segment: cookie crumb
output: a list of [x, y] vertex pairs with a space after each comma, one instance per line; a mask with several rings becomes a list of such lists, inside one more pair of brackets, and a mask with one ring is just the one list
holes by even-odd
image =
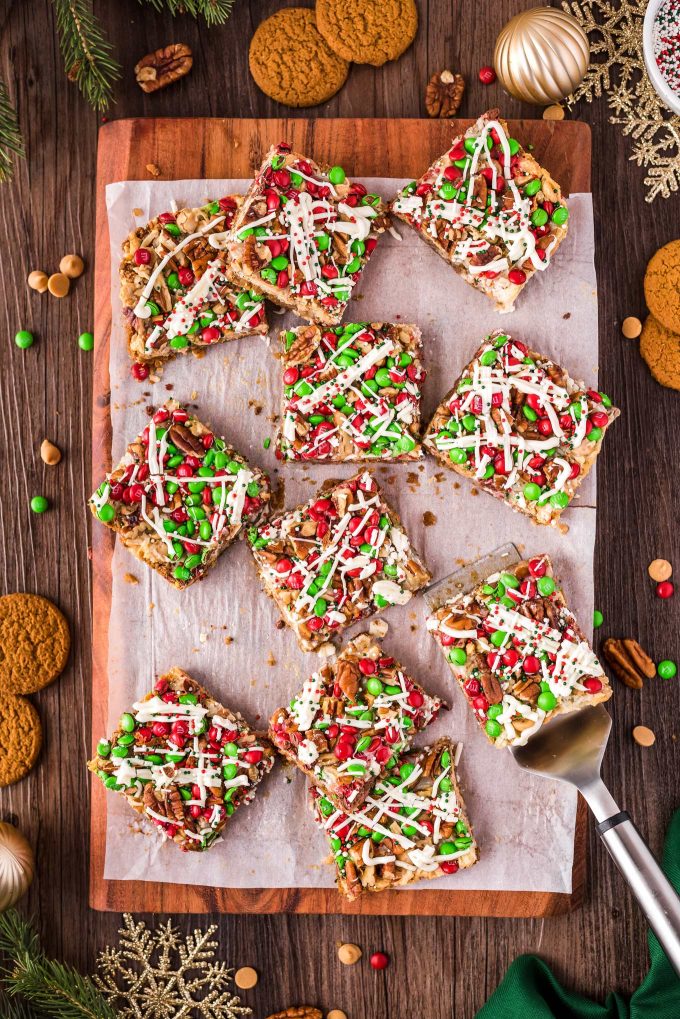
[[269, 652], [267, 659], [267, 665], [271, 666], [272, 667], [276, 665], [276, 659], [272, 652]]
[[161, 174], [161, 170], [157, 165], [153, 163], [148, 163], [150, 164], [146, 164], [146, 169], [151, 176], [155, 177], [159, 177]]
[[139, 579], [133, 574], [129, 572], [125, 572], [123, 580], [127, 583], [131, 585], [139, 585]]

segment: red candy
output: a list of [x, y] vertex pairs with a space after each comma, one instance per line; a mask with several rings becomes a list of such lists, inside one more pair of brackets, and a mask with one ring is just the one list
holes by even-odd
[[373, 675], [377, 671], [377, 667], [375, 661], [369, 658], [363, 658], [359, 660], [358, 665], [359, 669], [363, 675], [368, 676]]
[[375, 952], [370, 957], [370, 964], [373, 969], [378, 970], [383, 970], [389, 965], [389, 958], [387, 954], [383, 952]]
[[149, 370], [148, 366], [142, 363], [134, 363], [131, 367], [131, 375], [138, 381], [143, 381], [147, 379], [149, 374]]
[[594, 677], [590, 677], [583, 682], [584, 687], [588, 690], [589, 693], [594, 694], [598, 693], [602, 688], [602, 683], [600, 679]]
[[545, 559], [541, 558], [534, 558], [528, 561], [528, 567], [531, 575], [536, 578], [544, 576], [547, 570]]
[[540, 672], [541, 666], [539, 659], [533, 655], [527, 655], [524, 660], [523, 665], [523, 671], [527, 674], [535, 674]]
[[455, 860], [450, 861], [440, 861], [440, 869], [446, 874], [452, 874], [457, 872], [459, 868], [459, 863]]
[[479, 71], [478, 76], [481, 83], [486, 85], [490, 85], [496, 81], [496, 73], [493, 67], [487, 65], [482, 67]]
[[663, 599], [667, 599], [673, 596], [674, 592], [674, 584], [670, 581], [664, 581], [657, 584], [656, 591], [657, 596]]
[[138, 248], [134, 254], [134, 261], [136, 265], [148, 265], [151, 261], [151, 254], [149, 250], [144, 248]]
[[514, 268], [508, 274], [508, 278], [510, 282], [516, 285], [523, 285], [526, 281], [526, 274], [523, 270]]

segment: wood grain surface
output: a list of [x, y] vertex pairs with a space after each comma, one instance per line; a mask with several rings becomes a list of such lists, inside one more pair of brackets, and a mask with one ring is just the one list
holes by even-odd
[[[88, 909], [89, 837], [87, 827], [89, 784], [84, 764], [90, 747], [91, 583], [87, 550], [91, 525], [83, 502], [90, 490], [90, 418], [92, 357], [77, 349], [77, 335], [92, 326], [96, 295], [93, 274], [97, 118], [63, 75], [50, 0], [0, 0], [0, 72], [17, 104], [29, 152], [13, 184], [0, 186], [0, 228], [2, 232], [0, 410], [2, 592], [28, 590], [52, 597], [70, 620], [74, 642], [70, 663], [60, 681], [34, 698], [45, 723], [45, 743], [39, 766], [26, 780], [0, 793], [0, 815], [17, 819], [38, 851], [38, 876], [24, 906], [37, 917], [48, 950], [86, 970], [93, 967], [97, 952], [115, 939], [120, 917]], [[471, 1019], [519, 953], [538, 951], [570, 988], [602, 1000], [611, 989], [630, 994], [648, 969], [644, 922], [589, 826], [587, 899], [570, 915], [535, 920], [286, 916], [215, 916], [222, 957], [231, 965], [254, 965], [261, 982], [242, 996], [257, 1019], [302, 1001], [343, 1010], [353, 1019]], [[624, 315], [644, 315], [642, 276], [650, 254], [679, 233], [678, 198], [645, 204], [642, 170], [629, 160], [631, 144], [609, 120], [606, 102], [579, 105], [572, 117], [592, 125], [602, 386], [624, 407], [598, 465], [599, 505], [595, 598], [606, 619], [600, 636], [637, 636], [655, 658], [678, 657], [678, 597], [662, 603], [655, 596], [645, 566], [658, 555], [680, 563], [674, 456], [680, 440], [676, 395], [655, 384], [640, 359], [635, 342], [623, 340], [618, 327]], [[302, 0], [237, 0], [229, 24], [211, 31], [187, 18], [174, 20], [132, 0], [94, 4], [124, 67], [111, 119], [144, 116], [281, 116], [290, 113], [264, 97], [249, 79], [246, 50], [255, 25], [270, 12]], [[507, 117], [535, 117], [539, 112], [477, 82], [478, 67], [491, 61], [496, 32], [511, 15], [529, 5], [525, 0], [495, 0], [494, 4], [421, 0], [417, 41], [398, 62], [379, 69], [355, 66], [341, 94], [309, 115], [321, 117], [422, 117], [426, 77], [449, 66], [468, 81], [460, 116], [472, 117], [490, 105], [501, 104]], [[610, 706], [615, 725], [604, 767], [605, 779], [658, 853], [678, 798], [678, 687], [676, 681], [652, 681], [641, 694], [617, 684]], [[133, 67], [141, 55], [175, 40], [189, 43], [196, 57], [191, 75], [161, 93], [145, 96], [134, 82]], [[89, 268], [63, 302], [31, 293], [24, 283], [31, 268], [54, 269], [64, 252], [81, 251]], [[376, 974], [365, 960], [351, 968], [337, 961], [336, 942], [345, 940], [390, 953], [391, 967]], [[66, 453], [58, 469], [44, 468], [37, 449], [46, 434]], [[629, 733], [637, 722], [652, 726], [658, 739], [648, 751], [634, 745]], [[53, 507], [40, 518], [29, 513], [29, 499], [40, 492], [48, 496]], [[23, 353], [12, 342], [18, 328], [31, 328], [38, 341]], [[206, 918], [177, 917], [183, 931]]]
[[[98, 480], [111, 468], [110, 434], [109, 340], [112, 314], [120, 314], [119, 306], [106, 298], [112, 274], [105, 196], [106, 185], [115, 181], [144, 179], [149, 158], [161, 171], [159, 179], [248, 177], [254, 173], [271, 144], [283, 138], [296, 150], [328, 164], [340, 163], [352, 177], [373, 176], [416, 177], [466, 129], [470, 121], [403, 119], [187, 119], [164, 118], [116, 121], [100, 129], [97, 166], [97, 235], [95, 261], [95, 358], [93, 392], [92, 472]], [[585, 809], [580, 810], [571, 894], [547, 893], [442, 890], [429, 886], [368, 896], [353, 905], [333, 889], [236, 889], [104, 880], [107, 794], [98, 781], [92, 787], [90, 869], [90, 904], [99, 909], [192, 912], [280, 912], [403, 915], [475, 915], [533, 917], [565, 912], [582, 901], [585, 872]], [[536, 120], [509, 123], [511, 135], [534, 147], [535, 155], [560, 183], [565, 194], [590, 191], [591, 138], [588, 124], [571, 122], [553, 123]], [[93, 747], [108, 727], [108, 636], [111, 595], [112, 531], [95, 527], [93, 534]]]

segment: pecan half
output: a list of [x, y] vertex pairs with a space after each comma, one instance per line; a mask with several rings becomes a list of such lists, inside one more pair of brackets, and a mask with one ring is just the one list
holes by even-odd
[[346, 697], [351, 701], [355, 700], [359, 685], [359, 671], [357, 666], [350, 662], [346, 661], [342, 661], [338, 663], [336, 674], [336, 681]]
[[484, 668], [480, 668], [480, 680], [484, 694], [490, 704], [502, 703], [503, 693], [501, 685], [496, 676], [488, 669]]
[[182, 453], [189, 454], [203, 454], [205, 450], [200, 439], [192, 434], [184, 425], [178, 423], [171, 426], [168, 433], [168, 437], [171, 443], [179, 449]]
[[143, 57], [135, 66], [135, 74], [137, 82], [142, 90], [147, 93], [154, 92], [165, 87], [189, 73], [193, 63], [192, 51], [188, 46], [178, 43], [163, 47]]
[[425, 104], [427, 112], [430, 117], [446, 118], [454, 116], [460, 105], [464, 93], [465, 85], [463, 77], [459, 74], [455, 74], [449, 70], [444, 70], [433, 75], [426, 86], [425, 99]]
[[608, 638], [603, 644], [603, 653], [617, 677], [627, 686], [634, 689], [642, 689], [645, 678], [650, 679], [656, 675], [656, 667], [654, 663], [637, 641], [630, 639], [620, 639]]

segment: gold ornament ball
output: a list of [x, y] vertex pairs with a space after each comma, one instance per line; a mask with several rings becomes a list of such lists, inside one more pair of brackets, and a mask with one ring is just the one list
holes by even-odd
[[544, 106], [558, 102], [573, 92], [585, 76], [589, 64], [590, 48], [586, 33], [573, 16], [557, 8], [542, 7], [527, 10], [517, 15], [506, 24], [497, 38], [494, 55], [494, 66], [502, 86], [515, 98], [531, 103]]
[[32, 848], [22, 833], [10, 823], [0, 822], [0, 913], [11, 908], [26, 892], [32, 881], [34, 872], [34, 856]]

